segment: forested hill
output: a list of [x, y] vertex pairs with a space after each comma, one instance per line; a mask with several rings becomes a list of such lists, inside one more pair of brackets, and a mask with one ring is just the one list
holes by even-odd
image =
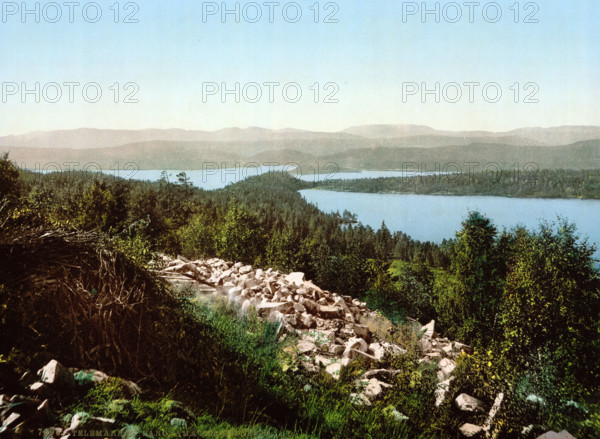
[[445, 174], [367, 179], [345, 180], [325, 180], [314, 186], [318, 189], [351, 192], [374, 193], [394, 193], [436, 195], [478, 195], [535, 198], [571, 198], [600, 199], [600, 170], [517, 170], [494, 172], [495, 171], [452, 174]]
[[489, 166], [499, 166], [503, 169], [513, 169], [517, 164], [521, 169], [527, 164], [535, 166], [539, 169], [595, 169], [600, 167], [600, 140], [589, 140], [562, 146], [518, 145], [506, 143], [488, 143], [450, 137], [444, 137], [440, 143], [424, 147], [421, 139], [408, 138], [396, 139], [365, 139], [361, 138], [339, 139], [322, 138], [224, 142], [154, 141], [133, 143], [119, 146], [81, 150], [66, 148], [39, 148], [0, 146], [0, 153], [9, 152], [12, 159], [23, 169], [44, 169], [52, 163], [52, 170], [66, 163], [78, 164], [80, 170], [90, 163], [105, 170], [113, 169], [118, 165], [133, 164], [139, 169], [174, 169], [197, 170], [206, 169], [206, 165], [226, 167], [243, 166], [247, 164], [278, 164], [299, 166], [305, 174], [316, 169], [322, 170], [397, 170], [417, 168], [428, 171], [454, 171], [458, 165], [462, 171], [467, 169], [469, 163], [476, 163], [479, 170]]

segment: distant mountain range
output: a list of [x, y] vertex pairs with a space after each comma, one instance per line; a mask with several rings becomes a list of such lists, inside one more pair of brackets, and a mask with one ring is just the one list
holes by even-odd
[[349, 128], [337, 133], [307, 131], [291, 129], [275, 130], [260, 128], [229, 128], [213, 132], [172, 129], [163, 130], [153, 129], [135, 131], [90, 129], [38, 132], [21, 135], [0, 137], [0, 152], [9, 152], [11, 159], [26, 168], [44, 167], [49, 163], [97, 163], [105, 170], [117, 163], [122, 166], [132, 161], [141, 169], [203, 169], [208, 162], [227, 166], [255, 162], [261, 164], [269, 163], [292, 164], [315, 168], [331, 163], [344, 170], [373, 169], [401, 169], [412, 163], [418, 163], [430, 168], [438, 164], [475, 162], [480, 163], [497, 163], [504, 167], [532, 162], [543, 168], [600, 168], [600, 126], [570, 126], [551, 128], [524, 128], [506, 132], [466, 131], [440, 131], [426, 126], [410, 125], [367, 125]]

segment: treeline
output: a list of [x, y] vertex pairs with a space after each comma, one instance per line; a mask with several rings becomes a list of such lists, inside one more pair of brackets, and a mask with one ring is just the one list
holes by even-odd
[[374, 262], [395, 258], [409, 262], [422, 260], [435, 267], [449, 267], [451, 247], [449, 241], [439, 245], [429, 242], [421, 243], [400, 232], [391, 233], [384, 224], [376, 231], [357, 222], [355, 217], [348, 212], [330, 215], [305, 202], [298, 190], [308, 188], [309, 184], [290, 177], [287, 173], [277, 172], [251, 178], [217, 191], [206, 191], [192, 186], [184, 172], [179, 174], [177, 182], [169, 182], [165, 174], [159, 182], [129, 181], [105, 175], [73, 172], [55, 173], [45, 175], [23, 172], [9, 192], [21, 200], [19, 214], [27, 221], [43, 222], [55, 227], [87, 230], [98, 229], [105, 233], [139, 260], [143, 260], [156, 251], [195, 258], [215, 256], [283, 270], [300, 270], [329, 290], [347, 290], [351, 294], [358, 295], [369, 289]]
[[403, 193], [429, 195], [477, 195], [542, 198], [573, 198], [600, 199], [600, 170], [536, 170], [470, 172], [466, 173], [413, 176], [349, 180], [331, 180], [318, 183], [315, 188], [339, 191], [373, 193]]

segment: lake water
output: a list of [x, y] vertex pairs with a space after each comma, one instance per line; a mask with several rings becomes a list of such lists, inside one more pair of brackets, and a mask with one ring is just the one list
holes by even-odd
[[[581, 237], [587, 237], [596, 245], [600, 244], [600, 228], [598, 222], [600, 211], [600, 200], [560, 199], [534, 199], [476, 196], [444, 196], [389, 194], [374, 194], [339, 192], [319, 190], [305, 190], [300, 192], [306, 200], [327, 213], [349, 211], [356, 214], [359, 221], [377, 230], [384, 220], [390, 231], [401, 231], [420, 241], [440, 242], [445, 238], [453, 238], [469, 211], [476, 210], [490, 218], [499, 229], [523, 225], [530, 229], [537, 228], [541, 220], [556, 220], [559, 214], [576, 224]], [[600, 257], [600, 251], [595, 255]]]

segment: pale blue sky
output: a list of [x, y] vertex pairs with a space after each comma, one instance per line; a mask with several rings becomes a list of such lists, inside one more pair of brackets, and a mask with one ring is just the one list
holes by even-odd
[[[268, 8], [262, 0], [263, 18], [258, 23], [234, 22], [233, 15], [223, 24], [220, 15], [211, 16], [203, 23], [203, 1], [139, 1], [138, 23], [114, 23], [113, 0], [100, 2], [103, 17], [95, 24], [84, 21], [81, 6], [75, 9], [74, 23], [69, 23], [69, 9], [61, 1], [63, 17], [58, 23], [47, 23], [56, 15], [51, 6], [40, 13], [40, 23], [35, 23], [35, 15], [27, 15], [25, 24], [19, 11], [13, 16], [9, 2], [3, 2], [4, 13], [0, 22], [1, 82], [4, 93], [0, 100], [0, 135], [42, 130], [88, 127], [130, 129], [155, 128], [218, 129], [231, 126], [291, 127], [316, 130], [335, 131], [354, 125], [374, 123], [409, 123], [429, 125], [441, 129], [480, 129], [500, 131], [526, 126], [600, 125], [600, 56], [598, 30], [600, 2], [589, 0], [566, 2], [538, 0], [537, 23], [522, 23], [535, 6], [520, 1], [519, 23], [514, 23], [514, 1], [499, 1], [503, 15], [497, 23], [488, 23], [481, 14], [485, 0], [475, 10], [474, 23], [469, 23], [469, 10], [461, 1], [463, 16], [459, 23], [447, 23], [441, 14], [439, 24], [431, 14], [423, 24], [420, 15], [409, 16], [404, 24], [402, 1], [338, 1], [337, 24], [321, 22], [334, 6], [320, 1], [320, 23], [314, 23], [313, 1], [299, 1], [303, 14], [298, 23], [288, 23], [282, 16], [282, 6], [275, 8], [274, 23], [269, 23]], [[272, 104], [268, 99], [268, 88], [263, 85], [263, 97], [258, 103], [234, 102], [233, 95], [223, 104], [219, 95], [202, 97], [205, 82], [233, 84], [255, 82], [299, 83], [303, 93], [299, 103], [287, 103], [278, 87]], [[458, 103], [434, 102], [434, 95], [424, 104], [419, 95], [403, 97], [403, 82], [434, 84], [477, 82], [499, 84], [503, 94], [499, 103], [487, 103], [478, 87], [472, 104], [463, 85], [463, 98]], [[34, 103], [35, 94], [26, 96], [28, 103], [21, 103], [22, 83], [34, 90], [36, 81], [43, 85], [53, 82], [99, 83], [103, 94], [98, 104], [84, 101], [80, 87], [75, 91], [74, 103], [68, 102], [68, 88], [62, 85], [63, 99], [53, 104], [56, 89], [48, 86], [46, 97], [40, 90], [40, 103]], [[132, 81], [138, 85], [137, 103], [115, 103], [111, 85], [118, 82], [121, 86]], [[336, 103], [322, 103], [328, 93], [322, 89], [326, 83], [337, 83]], [[536, 103], [522, 103], [534, 88], [522, 89], [526, 83], [537, 83]], [[119, 22], [134, 9], [121, 1]], [[319, 103], [314, 103], [313, 83], [320, 83]], [[512, 85], [520, 83], [519, 103], [515, 103]], [[120, 102], [128, 94], [121, 89]], [[448, 8], [448, 16], [454, 16], [455, 10]], [[447, 89], [452, 99], [456, 90]], [[425, 2], [432, 9], [437, 2]], [[19, 84], [16, 93], [11, 83]], [[439, 2], [441, 8], [451, 2]], [[87, 17], [93, 19], [93, 7]], [[34, 2], [24, 2], [33, 9]], [[487, 10], [493, 19], [494, 9]]]

